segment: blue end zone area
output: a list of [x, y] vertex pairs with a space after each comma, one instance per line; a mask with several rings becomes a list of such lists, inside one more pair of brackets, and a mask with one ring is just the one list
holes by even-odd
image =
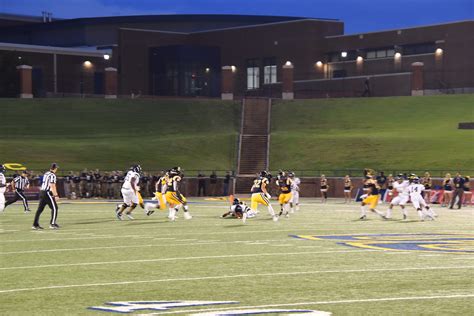
[[291, 237], [315, 241], [322, 240], [334, 240], [341, 241], [336, 244], [352, 247], [376, 250], [407, 251], [426, 251], [463, 254], [467, 254], [474, 253], [474, 235], [446, 234], [438, 234], [423, 233], [419, 234], [384, 234], [330, 235], [290, 235]]

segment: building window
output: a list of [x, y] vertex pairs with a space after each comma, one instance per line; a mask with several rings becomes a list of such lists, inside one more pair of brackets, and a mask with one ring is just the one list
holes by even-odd
[[435, 43], [421, 43], [419, 44], [403, 45], [402, 47], [404, 56], [405, 55], [416, 55], [421, 54], [434, 53], [436, 48]]
[[385, 50], [379, 50], [377, 51], [376, 52], [376, 58], [383, 58], [387, 57], [387, 51]]
[[373, 50], [370, 50], [366, 51], [366, 58], [369, 59], [385, 58], [389, 57], [393, 57], [395, 53], [395, 49], [393, 47], [387, 48], [381, 48]]
[[249, 90], [258, 89], [260, 86], [260, 69], [258, 65], [258, 61], [255, 59], [249, 59], [251, 60], [247, 60], [247, 89]]
[[376, 58], [376, 51], [368, 51], [366, 54], [366, 58], [368, 59], [372, 59]]
[[265, 59], [264, 60], [264, 84], [269, 84], [276, 83], [277, 81], [277, 68], [276, 59], [274, 58], [267, 58]]

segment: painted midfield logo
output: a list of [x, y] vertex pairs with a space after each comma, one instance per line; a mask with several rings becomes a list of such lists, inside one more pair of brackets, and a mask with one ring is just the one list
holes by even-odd
[[[147, 310], [152, 311], [166, 311], [170, 309], [176, 309], [190, 307], [235, 304], [240, 303], [235, 301], [138, 301], [136, 302], [111, 302], [104, 304], [108, 306], [99, 306], [89, 307], [89, 309], [99, 311], [121, 313], [132, 313], [138, 311], [143, 311]], [[203, 311], [195, 310], [182, 310], [182, 313], [191, 313], [190, 316], [209, 316], [232, 315], [245, 315], [268, 314], [291, 315], [289, 314], [320, 316], [330, 316], [331, 313], [318, 311], [308, 310], [269, 309], [237, 309], [233, 310], [229, 309], [224, 309], [222, 310], [201, 310]]]
[[336, 240], [339, 244], [353, 247], [369, 249], [386, 250], [417, 251], [429, 251], [462, 254], [467, 254], [474, 253], [474, 235], [448, 234], [369, 234], [365, 235], [290, 235], [292, 237], [310, 240]]

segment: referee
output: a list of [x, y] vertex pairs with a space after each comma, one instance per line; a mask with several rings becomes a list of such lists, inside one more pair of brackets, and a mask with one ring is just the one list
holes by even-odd
[[16, 176], [12, 181], [10, 185], [11, 185], [12, 191], [16, 193], [15, 194], [13, 198], [5, 203], [5, 208], [19, 200], [22, 200], [24, 208], [24, 213], [30, 212], [29, 206], [28, 205], [28, 201], [24, 193], [24, 190], [29, 188], [28, 171], [24, 170], [21, 175]]
[[44, 174], [40, 190], [40, 196], [39, 205], [35, 215], [35, 217], [32, 229], [37, 230], [43, 229], [39, 224], [39, 218], [44, 209], [47, 204], [51, 210], [51, 214], [50, 229], [59, 229], [59, 225], [56, 223], [58, 208], [56, 200], [59, 198], [56, 187], [57, 178], [56, 177], [56, 173], [58, 169], [58, 165], [56, 163], [52, 163], [50, 170]]

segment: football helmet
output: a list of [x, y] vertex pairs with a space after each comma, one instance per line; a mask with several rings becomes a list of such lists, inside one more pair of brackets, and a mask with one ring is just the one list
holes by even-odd
[[140, 165], [138, 164], [131, 167], [132, 172], [133, 171], [140, 174], [142, 171], [142, 169]]

